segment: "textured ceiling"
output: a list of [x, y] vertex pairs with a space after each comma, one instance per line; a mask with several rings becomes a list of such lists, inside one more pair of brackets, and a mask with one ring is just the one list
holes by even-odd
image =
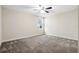
[[[6, 5], [2, 7], [7, 8], [20, 11], [27, 11], [37, 16], [42, 16], [44, 15], [39, 12], [40, 9], [38, 5], [7, 5], [6, 7]], [[49, 11], [51, 12], [48, 14], [44, 14], [45, 16], [51, 14], [55, 14], [64, 12], [72, 10], [77, 8], [77, 5], [43, 5], [46, 7], [50, 6], [54, 6], [54, 9]]]

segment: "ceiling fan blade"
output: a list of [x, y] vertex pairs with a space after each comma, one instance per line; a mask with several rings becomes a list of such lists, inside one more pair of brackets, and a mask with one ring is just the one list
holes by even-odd
[[49, 11], [44, 11], [47, 13], [49, 13]]
[[49, 8], [45, 8], [48, 9], [52, 9], [52, 7], [47, 7]]

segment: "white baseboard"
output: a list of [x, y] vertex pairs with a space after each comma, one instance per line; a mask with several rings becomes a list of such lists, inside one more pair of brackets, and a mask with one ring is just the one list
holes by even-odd
[[30, 38], [31, 37], [43, 35], [44, 34], [39, 34], [41, 35], [33, 35], [26, 37], [27, 36], [22, 37], [14, 38], [6, 40], [3, 40], [1, 41], [2, 43], [5, 42], [16, 40], [19, 40], [25, 38]]
[[57, 37], [64, 38], [72, 40], [77, 40], [79, 39], [75, 39], [62, 36], [55, 35], [49, 34], [45, 34], [47, 35], [56, 36]]
[[[33, 35], [26, 37], [27, 36], [22, 37], [14, 38], [6, 40], [2, 40], [0, 44], [1, 46], [1, 43], [9, 41], [18, 40], [20, 39], [33, 37], [43, 35], [49, 35], [51, 34], [42, 34], [38, 35]], [[52, 35], [50, 36], [54, 36], [59, 37], [61, 36]], [[70, 39], [72, 40], [79, 40], [77, 39]], [[60, 37], [62, 38], [66, 38], [66, 37]], [[69, 39], [71, 38], [67, 38], [68, 39]]]

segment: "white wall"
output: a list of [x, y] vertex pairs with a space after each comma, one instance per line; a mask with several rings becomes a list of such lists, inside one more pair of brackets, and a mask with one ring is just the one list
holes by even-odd
[[1, 46], [2, 34], [2, 30], [1, 32], [2, 27], [1, 20], [1, 5], [0, 8], [0, 44]]
[[67, 38], [71, 39], [78, 40], [78, 10], [76, 9], [74, 10], [65, 12], [58, 14], [52, 15], [46, 18], [45, 21], [46, 25], [45, 23], [45, 28], [46, 30], [45, 31], [47, 35], [51, 35], [61, 37]]
[[78, 7], [78, 54], [79, 52], [79, 5]]
[[36, 24], [38, 23], [36, 23], [38, 19], [39, 18], [33, 15], [28, 12], [21, 12], [23, 11], [19, 12], [21, 11], [16, 11], [11, 9], [3, 8], [2, 17], [3, 15], [2, 27], [3, 25], [3, 40], [1, 41], [7, 41], [16, 39], [25, 38], [37, 35], [39, 35], [43, 34], [43, 31], [42, 31], [38, 29]]

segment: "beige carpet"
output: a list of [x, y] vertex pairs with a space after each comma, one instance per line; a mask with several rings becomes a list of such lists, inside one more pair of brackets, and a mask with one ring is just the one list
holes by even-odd
[[78, 42], [76, 40], [72, 40], [64, 38], [57, 37], [53, 36], [45, 35], [40, 35], [42, 36], [38, 36], [27, 38], [25, 38], [17, 40], [6, 42], [2, 43], [2, 46], [0, 48], [0, 52], [3, 53], [76, 53], [77, 51], [78, 46]]

